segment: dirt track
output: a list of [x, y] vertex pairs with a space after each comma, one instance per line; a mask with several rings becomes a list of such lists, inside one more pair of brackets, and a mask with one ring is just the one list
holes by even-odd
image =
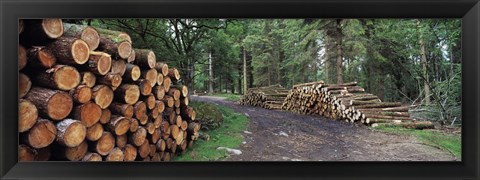
[[274, 110], [269, 110], [257, 107], [247, 106], [242, 106], [235, 102], [227, 101], [220, 97], [202, 96], [192, 96], [192, 101], [200, 101], [224, 105], [233, 109], [237, 112], [247, 115], [251, 120], [246, 133], [243, 133], [246, 142], [240, 149], [243, 153], [240, 155], [233, 155], [226, 160], [233, 161], [451, 161], [456, 160], [454, 156], [437, 148], [421, 143], [413, 137], [390, 134], [374, 131], [363, 125], [359, 125], [325, 118], [317, 116], [311, 116], [301, 115], [289, 112]]

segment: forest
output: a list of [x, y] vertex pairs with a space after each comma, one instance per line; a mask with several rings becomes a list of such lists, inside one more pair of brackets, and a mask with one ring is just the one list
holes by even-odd
[[337, 83], [356, 82], [368, 92], [376, 95], [383, 101], [397, 101], [415, 106], [411, 111], [417, 118], [447, 124], [461, 124], [461, 19], [456, 19], [70, 19], [63, 22], [89, 25], [102, 28], [127, 32], [131, 37], [135, 47], [154, 50], [158, 61], [164, 61], [180, 70], [183, 83], [189, 87], [191, 92], [200, 93], [219, 93], [242, 94], [249, 88], [274, 85], [278, 84], [288, 89], [296, 84], [322, 80], [328, 83]]

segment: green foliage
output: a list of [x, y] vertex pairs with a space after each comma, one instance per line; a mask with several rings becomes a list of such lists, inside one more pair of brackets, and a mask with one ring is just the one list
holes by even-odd
[[193, 147], [188, 150], [182, 155], [174, 159], [177, 161], [208, 161], [221, 160], [227, 158], [228, 154], [224, 151], [215, 150], [219, 147], [239, 148], [242, 143], [244, 139], [242, 132], [246, 130], [249, 122], [249, 119], [245, 116], [239, 113], [234, 112], [233, 109], [228, 108], [223, 106], [217, 106], [220, 110], [224, 118], [223, 125], [216, 129], [204, 132], [210, 135], [210, 141], [205, 141], [200, 139], [194, 143]]
[[194, 102], [191, 102], [190, 106], [194, 108], [196, 112], [196, 120], [201, 124], [201, 128], [204, 130], [210, 130], [215, 129], [221, 126], [224, 120], [221, 112], [219, 108], [215, 105], [207, 103], [192, 101]]
[[237, 102], [241, 99], [241, 95], [228, 93], [217, 93], [215, 94], [210, 94], [213, 96], [224, 97], [227, 99], [225, 100]]
[[437, 147], [445, 151], [452, 153], [457, 159], [461, 159], [462, 154], [461, 151], [461, 134], [448, 134], [443, 132], [428, 130], [422, 130], [410, 129], [394, 127], [383, 127], [379, 126], [378, 128], [373, 128], [371, 129], [379, 130], [385, 132], [404, 135], [413, 136], [422, 142], [429, 145]]

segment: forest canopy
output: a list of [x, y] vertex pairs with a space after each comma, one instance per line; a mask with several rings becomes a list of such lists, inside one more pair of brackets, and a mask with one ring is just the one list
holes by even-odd
[[196, 92], [225, 93], [243, 94], [247, 88], [280, 84], [288, 89], [296, 84], [314, 81], [323, 80], [328, 83], [339, 83], [355, 81], [367, 91], [378, 96], [382, 101], [398, 101], [416, 106], [418, 116], [427, 120], [449, 123], [461, 122], [461, 19], [456, 19], [74, 19], [66, 22], [88, 25], [127, 32], [131, 36], [134, 47], [151, 49], [155, 52], [158, 61], [164, 61], [181, 70], [183, 83]]

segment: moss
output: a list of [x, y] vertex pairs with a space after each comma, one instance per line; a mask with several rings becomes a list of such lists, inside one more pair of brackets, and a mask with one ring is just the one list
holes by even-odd
[[209, 130], [217, 128], [221, 125], [224, 119], [220, 110], [217, 106], [212, 104], [200, 102], [191, 102], [191, 106], [195, 109], [196, 113], [196, 120], [198, 120], [202, 125], [202, 129], [207, 130]]

